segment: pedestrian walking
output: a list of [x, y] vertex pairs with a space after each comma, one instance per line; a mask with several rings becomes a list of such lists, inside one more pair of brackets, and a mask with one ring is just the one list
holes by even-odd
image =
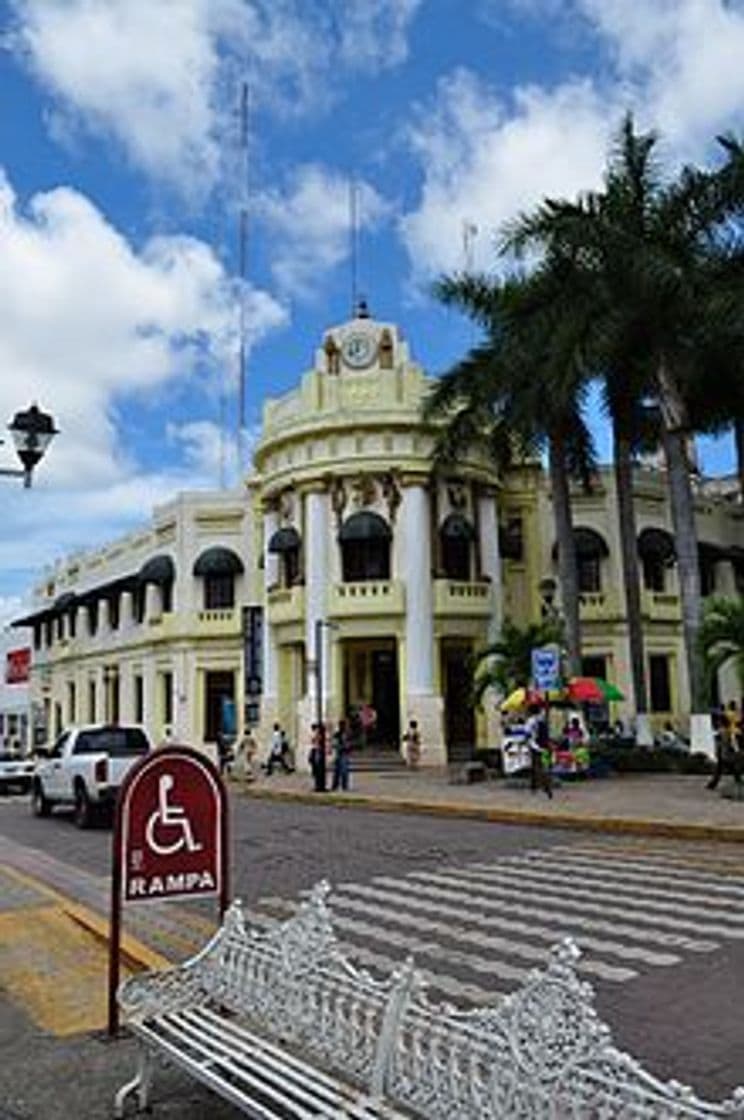
[[410, 769], [414, 770], [418, 769], [421, 755], [421, 740], [416, 719], [411, 719], [403, 738], [406, 763]]
[[321, 723], [313, 723], [311, 729], [311, 744], [309, 754], [309, 760], [315, 792], [326, 792], [326, 753], [325, 726]]
[[529, 744], [531, 756], [530, 787], [533, 793], [542, 788], [548, 798], [552, 800], [552, 778], [551, 774], [550, 745], [547, 720], [541, 707], [534, 705], [529, 709], [529, 717], [526, 724], [529, 736]]
[[237, 750], [238, 772], [242, 771], [243, 778], [246, 783], [252, 783], [255, 779], [254, 765], [258, 749], [258, 744], [252, 729], [246, 729], [238, 744]]
[[279, 766], [287, 773], [292, 773], [294, 768], [291, 764], [289, 754], [289, 743], [286, 735], [279, 723], [275, 723], [273, 727], [271, 744], [269, 756], [265, 767], [267, 776], [271, 776], [275, 767]]
[[351, 743], [346, 720], [341, 719], [333, 736], [332, 744], [333, 750], [333, 771], [332, 790], [349, 790]]

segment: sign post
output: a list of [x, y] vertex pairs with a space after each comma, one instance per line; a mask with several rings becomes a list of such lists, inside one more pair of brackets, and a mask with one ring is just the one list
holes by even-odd
[[181, 898], [217, 896], [222, 917], [229, 901], [228, 853], [228, 805], [226, 791], [218, 771], [207, 757], [189, 747], [171, 746], [148, 754], [129, 771], [117, 798], [113, 842], [110, 931], [109, 942], [108, 1032], [111, 1037], [118, 1032], [118, 1007], [116, 996], [119, 983], [122, 904]]

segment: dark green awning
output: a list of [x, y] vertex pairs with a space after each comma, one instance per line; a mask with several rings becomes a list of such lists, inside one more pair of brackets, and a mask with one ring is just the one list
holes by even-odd
[[339, 534], [340, 542], [374, 540], [389, 540], [393, 537], [390, 527], [386, 521], [379, 515], [368, 511], [361, 511], [348, 518], [341, 527]]
[[237, 554], [230, 549], [220, 546], [213, 546], [200, 554], [193, 567], [194, 576], [232, 575], [241, 574], [244, 570], [243, 563]]

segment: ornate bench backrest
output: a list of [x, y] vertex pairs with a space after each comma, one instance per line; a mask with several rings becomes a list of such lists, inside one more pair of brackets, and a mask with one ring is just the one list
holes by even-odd
[[202, 955], [198, 966], [203, 993], [257, 1025], [271, 1038], [290, 1045], [328, 1068], [337, 1068], [366, 1088], [375, 1087], [381, 1091], [394, 1034], [392, 1019], [396, 1019], [400, 996], [407, 988], [412, 968], [408, 965], [383, 982], [352, 965], [343, 955], [335, 937], [325, 900], [329, 887], [320, 882], [292, 918], [265, 932], [246, 927], [238, 904], [233, 906], [210, 950]]
[[239, 904], [232, 905], [219, 932], [197, 957], [176, 969], [128, 979], [119, 996], [130, 1017], [143, 1019], [201, 1001], [215, 1001], [256, 1025], [265, 1035], [295, 1048], [325, 1069], [335, 1069], [373, 1094], [385, 1094], [412, 1114], [431, 1120], [583, 1120], [711, 1120], [715, 1117], [744, 1118], [744, 1087], [720, 1104], [705, 1103], [680, 1084], [655, 1080], [634, 1059], [613, 1047], [609, 1028], [596, 1016], [592, 986], [576, 977], [577, 948], [569, 939], [554, 948], [545, 971], [533, 971], [524, 986], [491, 1007], [465, 1012], [429, 1001], [422, 981], [409, 960], [386, 981], [378, 981], [346, 960], [336, 940], [326, 900], [328, 885], [320, 882], [292, 919], [261, 932], [246, 927]]

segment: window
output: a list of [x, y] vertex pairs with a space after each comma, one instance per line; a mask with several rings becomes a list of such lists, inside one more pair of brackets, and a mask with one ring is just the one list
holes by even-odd
[[162, 609], [164, 613], [168, 613], [172, 612], [173, 606], [173, 581], [167, 581], [161, 584]]
[[650, 655], [649, 660], [650, 698], [651, 710], [655, 712], [671, 712], [671, 692], [669, 659], [668, 655]]
[[234, 575], [226, 574], [212, 574], [204, 576], [204, 608], [208, 610], [213, 609], [230, 609], [234, 607]]
[[88, 718], [89, 722], [95, 722], [96, 718], [96, 684], [95, 679], [91, 678], [88, 683]]
[[716, 564], [706, 557], [701, 556], [699, 566], [701, 595], [704, 597], [714, 594], [716, 590]]
[[99, 753], [103, 752], [113, 757], [127, 757], [147, 754], [149, 750], [149, 743], [144, 733], [139, 728], [103, 728], [94, 730], [82, 732], [78, 735], [74, 749], [74, 755]]
[[146, 604], [146, 585], [142, 584], [138, 584], [133, 595], [133, 611], [135, 622], [140, 624], [144, 621]]
[[172, 724], [173, 718], [173, 674], [170, 672], [165, 672], [161, 674], [162, 679], [163, 719], [164, 724], [168, 725]]
[[98, 605], [97, 601], [93, 601], [88, 606], [88, 629], [90, 635], [95, 635], [97, 630], [98, 620]]
[[475, 537], [475, 532], [473, 527], [467, 519], [460, 514], [453, 513], [447, 517], [441, 527], [440, 534], [440, 547], [442, 566], [445, 578], [467, 581], [471, 576], [471, 562], [472, 542]]
[[666, 564], [663, 558], [657, 554], [647, 554], [642, 559], [643, 584], [645, 589], [654, 592], [664, 592], [666, 580]]
[[144, 722], [144, 680], [142, 675], [136, 674], [133, 679], [134, 721], [139, 724]]
[[280, 569], [282, 586], [289, 588], [293, 586], [297, 583], [299, 576], [299, 548], [292, 548], [282, 553], [280, 560]]
[[64, 615], [59, 615], [56, 620], [56, 635], [58, 640], [62, 640], [64, 637]]
[[522, 516], [509, 516], [499, 530], [499, 547], [500, 555], [505, 559], [516, 561], [522, 561], [524, 557], [523, 526]]
[[342, 554], [342, 565], [343, 581], [350, 582], [390, 579], [390, 555], [392, 534], [389, 526], [383, 518], [371, 512], [364, 511], [353, 515], [342, 525], [339, 537]]
[[602, 591], [601, 580], [601, 558], [597, 555], [577, 555], [578, 589], [580, 593], [596, 593]]
[[76, 625], [77, 613], [74, 607], [70, 612], [68, 617], [69, 619], [69, 633], [71, 638], [74, 638], [76, 635]]
[[42, 625], [39, 623], [34, 623], [33, 628], [33, 645], [35, 650], [40, 650], [42, 645]]
[[607, 678], [607, 658], [603, 655], [590, 655], [582, 658], [581, 663], [581, 670], [582, 676], [605, 679]]
[[74, 681], [68, 681], [68, 722], [73, 723], [76, 721], [76, 689]]

